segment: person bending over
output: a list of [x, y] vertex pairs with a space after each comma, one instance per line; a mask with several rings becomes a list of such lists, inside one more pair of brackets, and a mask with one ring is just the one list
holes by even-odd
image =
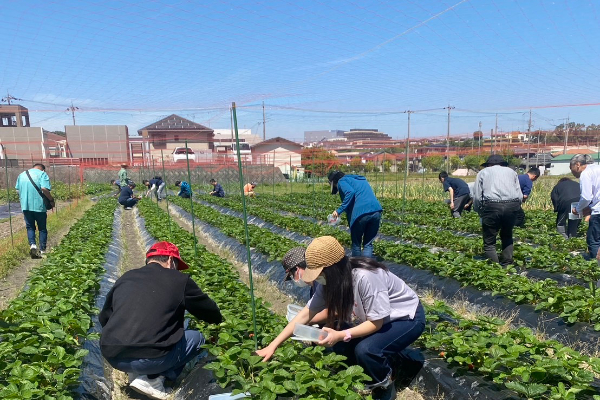
[[348, 363], [360, 365], [373, 382], [369, 385], [374, 399], [395, 399], [396, 392], [392, 376], [392, 364], [402, 351], [420, 337], [425, 327], [425, 313], [416, 293], [382, 264], [373, 259], [365, 257], [346, 257], [344, 250], [337, 240], [330, 236], [315, 238], [306, 250], [305, 256], [307, 267], [302, 276], [302, 280], [307, 283], [316, 281], [321, 284], [309, 302], [268, 346], [256, 352], [265, 362], [272, 358], [278, 346], [292, 336], [295, 324], [307, 324], [319, 312], [327, 309], [327, 323], [324, 329], [329, 335], [318, 344], [348, 357]]

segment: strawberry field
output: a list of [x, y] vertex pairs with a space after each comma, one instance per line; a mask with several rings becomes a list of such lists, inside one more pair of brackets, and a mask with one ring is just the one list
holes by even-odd
[[[600, 339], [600, 296], [595, 288], [600, 275], [596, 262], [585, 261], [578, 252], [585, 249], [585, 239], [564, 240], [554, 229], [554, 215], [549, 211], [527, 211], [529, 229], [515, 229], [515, 265], [507, 269], [483, 260], [478, 216], [466, 213], [459, 221], [450, 217], [444, 204], [383, 198], [384, 218], [375, 247], [376, 256], [419, 293], [427, 310], [427, 330], [412, 347], [420, 354], [422, 366], [411, 386], [428, 399], [441, 394], [450, 399], [470, 398], [509, 399], [600, 399], [600, 360], [597, 356]], [[270, 304], [259, 298], [255, 300], [256, 331], [253, 325], [252, 297], [233, 264], [247, 261], [241, 197], [217, 198], [199, 195], [192, 201], [171, 196], [169, 211], [148, 200], [141, 201], [136, 211], [144, 222], [140, 230], [155, 240], [168, 240], [178, 245], [195, 281], [220, 305], [225, 321], [218, 326], [191, 321], [206, 335], [210, 361], [197, 367], [212, 374], [223, 391], [248, 392], [255, 398], [348, 399], [365, 397], [357, 391], [368, 379], [359, 366], [347, 366], [344, 357], [325, 353], [320, 346], [306, 347], [297, 341], [287, 341], [277, 350], [275, 360], [265, 364], [253, 351], [268, 344], [286, 324], [285, 318], [270, 311]], [[92, 325], [102, 293], [100, 289], [107, 254], [122, 215], [114, 212], [117, 205], [114, 199], [105, 199], [90, 208], [28, 280], [25, 290], [0, 314], [0, 399], [46, 399], [101, 398], [81, 395], [81, 384], [89, 379], [85, 365], [89, 347], [84, 344], [99, 339]], [[315, 236], [333, 235], [348, 249], [351, 235], [343, 224], [333, 227], [323, 223], [329, 213], [339, 205], [337, 197], [323, 194], [308, 196], [300, 193], [274, 196], [263, 195], [247, 201], [251, 257], [254, 271], [273, 281], [279, 290], [306, 301], [306, 294], [281, 281], [280, 259], [291, 247], [308, 244]], [[175, 399], [200, 398], [185, 392], [185, 377], [181, 389], [174, 394]], [[213, 245], [227, 250], [215, 255], [205, 244], [207, 236]], [[193, 217], [197, 236], [188, 230]]]

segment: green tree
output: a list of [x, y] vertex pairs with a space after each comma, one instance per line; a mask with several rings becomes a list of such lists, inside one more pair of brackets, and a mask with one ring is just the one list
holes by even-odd
[[322, 148], [316, 148], [304, 148], [301, 153], [302, 161], [301, 163], [305, 170], [312, 171], [319, 176], [323, 176], [327, 174], [329, 170], [339, 167], [340, 164], [337, 158], [330, 152]]
[[392, 164], [390, 160], [386, 160], [382, 162], [383, 171], [386, 172], [390, 172], [391, 170], [391, 166]]
[[364, 164], [364, 171], [368, 173], [370, 172], [374, 172], [376, 169], [376, 167], [373, 161], [369, 161]]
[[443, 157], [439, 155], [434, 155], [432, 156], [427, 156], [422, 158], [422, 164], [425, 169], [429, 172], [433, 172], [440, 171], [444, 168], [445, 162], [444, 157]]
[[351, 170], [358, 171], [362, 172], [364, 169], [364, 165], [360, 157], [356, 156], [357, 157], [353, 157], [350, 162], [350, 166]]
[[463, 162], [466, 168], [472, 170], [479, 171], [482, 167], [480, 165], [486, 161], [486, 157], [481, 155], [468, 155], [464, 157]]
[[463, 161], [457, 156], [451, 156], [450, 159], [450, 169], [453, 170], [460, 168], [463, 166]]

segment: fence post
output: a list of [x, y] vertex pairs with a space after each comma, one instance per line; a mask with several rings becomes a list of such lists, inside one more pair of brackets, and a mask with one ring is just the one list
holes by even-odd
[[191, 210], [192, 224], [194, 239], [194, 249], [196, 258], [198, 256], [197, 245], [197, 239], [195, 231], [195, 215], [193, 209], [193, 193], [191, 181], [191, 177], [189, 163], [189, 155], [187, 151], [188, 145], [187, 139], [185, 140], [186, 154], [186, 158], [188, 178], [188, 182], [190, 189], [190, 200]]
[[13, 229], [12, 224], [12, 217], [10, 201], [10, 190], [9, 186], [8, 167], [8, 158], [5, 152], [5, 172], [6, 182], [7, 198], [8, 208], [9, 218], [9, 222], [11, 238], [11, 242], [13, 249], [14, 247]]

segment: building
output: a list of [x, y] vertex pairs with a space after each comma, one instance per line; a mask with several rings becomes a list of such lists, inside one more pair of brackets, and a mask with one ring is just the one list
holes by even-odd
[[2, 158], [24, 160], [40, 161], [46, 158], [48, 154], [46, 135], [41, 127], [0, 127], [0, 136], [1, 154]]
[[67, 125], [65, 128], [66, 138], [70, 157], [78, 159], [83, 163], [99, 165], [126, 163], [130, 162], [129, 152], [128, 129], [126, 125]]
[[[576, 153], [572, 154], [562, 154], [555, 157], [551, 160], [550, 167], [547, 174], [554, 176], [561, 175], [571, 175], [570, 166], [570, 161], [574, 154], [578, 154]], [[600, 164], [600, 154], [598, 153], [583, 152], [579, 154], [587, 154], [591, 155], [595, 162]]]
[[279, 137], [276, 137], [259, 143], [252, 147], [252, 153], [253, 163], [258, 164], [263, 163], [261, 164], [273, 165], [281, 170], [285, 174], [290, 174], [293, 168], [301, 168], [301, 155], [303, 147], [301, 144]]
[[304, 131], [304, 143], [316, 143], [324, 140], [331, 139], [338, 137], [344, 137], [344, 130], [319, 130], [317, 131]]
[[[230, 129], [214, 129], [214, 143], [230, 144], [235, 142], [235, 136]], [[262, 139], [259, 135], [253, 134], [251, 129], [238, 129], [238, 135], [240, 143], [244, 142], [249, 144], [252, 146], [262, 141]]]
[[0, 127], [30, 127], [29, 115], [28, 114], [28, 109], [22, 106], [18, 105], [4, 104], [0, 104]]
[[139, 130], [138, 133], [141, 137], [143, 144], [145, 157], [156, 160], [162, 160], [163, 156], [166, 161], [169, 156], [169, 161], [173, 161], [172, 154], [177, 147], [184, 147], [187, 140], [187, 147], [191, 149], [194, 154], [193, 161], [201, 162], [199, 161], [210, 162], [212, 159], [212, 155], [214, 147], [214, 130], [202, 125], [174, 114], [172, 114]]
[[344, 132], [344, 137], [346, 137], [348, 141], [353, 141], [376, 140], [391, 140], [392, 138], [388, 135], [382, 132], [380, 132], [376, 129], [350, 129], [350, 131]]

